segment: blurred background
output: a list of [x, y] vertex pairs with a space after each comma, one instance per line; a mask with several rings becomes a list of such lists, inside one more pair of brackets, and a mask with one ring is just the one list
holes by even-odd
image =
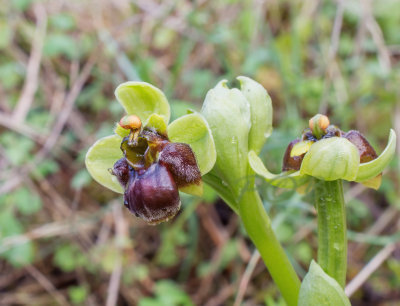
[[[123, 198], [92, 181], [84, 165], [85, 154], [96, 139], [112, 133], [113, 126], [124, 113], [112, 93], [119, 83], [129, 80], [147, 81], [162, 89], [171, 103], [173, 119], [184, 114], [188, 108], [199, 110], [207, 91], [224, 77], [237, 87], [236, 76], [246, 75], [260, 82], [271, 94], [274, 110], [274, 132], [262, 151], [262, 158], [271, 170], [279, 172], [284, 151], [289, 142], [300, 135], [309, 118], [318, 112], [329, 114], [331, 121], [345, 130], [359, 129], [380, 154], [385, 145], [391, 127], [400, 135], [400, 0], [370, 1], [264, 0], [168, 0], [85, 0], [1, 0], [0, 13], [0, 305], [131, 305], [148, 306], [181, 305], [286, 305], [236, 216], [208, 187], [202, 199], [182, 194], [183, 210], [172, 222], [150, 227], [123, 208]], [[359, 184], [345, 183], [349, 232], [349, 254], [348, 283], [361, 271], [369, 277], [352, 282], [352, 305], [400, 305], [400, 221], [399, 158], [395, 157], [383, 178], [379, 191], [368, 190]], [[316, 222], [311, 193], [302, 197], [293, 191], [271, 188], [260, 181], [259, 185], [265, 206], [272, 218], [274, 227], [291, 258], [300, 276], [304, 276], [311, 259], [316, 257]]]

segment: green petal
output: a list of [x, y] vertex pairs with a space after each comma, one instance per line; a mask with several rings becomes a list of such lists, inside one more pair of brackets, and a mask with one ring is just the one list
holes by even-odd
[[115, 95], [117, 99], [121, 104], [127, 113], [129, 115], [134, 114], [140, 117], [140, 118], [144, 123], [151, 114], [156, 113], [164, 118], [165, 123], [169, 123], [170, 113], [170, 108], [167, 99], [162, 91], [156, 87], [145, 82], [127, 82], [118, 86], [115, 91]]
[[267, 92], [262, 85], [247, 77], [241, 76], [236, 78], [240, 81], [241, 87], [241, 91], [248, 101], [250, 105], [251, 121], [251, 128], [249, 134], [249, 150], [254, 150], [258, 154], [259, 154], [267, 138], [272, 132], [272, 116], [273, 112], [271, 99]]
[[119, 123], [117, 123], [115, 124], [114, 133], [118, 135], [122, 138], [123, 138], [129, 135], [130, 131], [129, 129], [125, 129], [120, 126]]
[[335, 279], [326, 274], [320, 266], [313, 260], [312, 261], [308, 272], [303, 280], [300, 290], [299, 297], [298, 305], [317, 306], [351, 306], [350, 302], [344, 291]]
[[366, 181], [380, 174], [392, 159], [395, 153], [396, 143], [396, 134], [391, 128], [387, 146], [384, 151], [375, 159], [369, 162], [360, 164], [357, 176], [355, 180], [358, 182]]
[[112, 169], [116, 161], [123, 157], [122, 153], [120, 149], [121, 138], [117, 135], [113, 135], [111, 136], [105, 137], [98, 140], [88, 151], [86, 155], [85, 162], [88, 171], [95, 180], [99, 183], [115, 192], [119, 193], [123, 193], [123, 189], [119, 183], [116, 177], [109, 173], [108, 169]]
[[351, 142], [344, 138], [338, 137], [329, 138], [320, 140], [313, 144], [305, 155], [300, 168], [300, 173], [310, 175], [322, 180], [330, 181], [340, 179], [344, 179], [350, 181], [354, 181], [357, 174], [360, 162], [359, 154], [357, 149]]
[[198, 113], [193, 113], [181, 117], [172, 122], [167, 129], [169, 139], [173, 142], [185, 143], [189, 145], [195, 154], [198, 165], [202, 175], [204, 175], [212, 169], [216, 160], [216, 152], [213, 137], [210, 129], [204, 118]]
[[192, 184], [184, 187], [180, 187], [179, 190], [180, 191], [189, 194], [194, 195], [200, 197], [203, 195], [203, 184], [201, 180], [199, 184]]
[[159, 133], [159, 134], [166, 135], [167, 131], [167, 126], [165, 122], [163, 117], [157, 114], [153, 114], [151, 115], [150, 115], [144, 125], [144, 127], [146, 127], [152, 129], [153, 129]]
[[244, 187], [246, 182], [247, 170], [248, 138], [248, 134], [251, 126], [250, 115], [250, 108], [249, 103], [241, 91], [235, 88], [231, 89], [227, 88], [226, 81], [221, 81], [212, 89], [207, 94], [201, 112], [209, 124], [214, 140], [217, 154], [217, 158], [215, 166], [217, 172], [221, 175], [221, 179], [232, 187], [238, 195]]
[[288, 173], [290, 172], [284, 172], [278, 175], [270, 173], [261, 160], [254, 151], [249, 151], [248, 157], [249, 163], [254, 172], [261, 176], [270, 184], [277, 187], [284, 188], [294, 189], [302, 186], [309, 181], [309, 177], [305, 175], [300, 175], [299, 171]]

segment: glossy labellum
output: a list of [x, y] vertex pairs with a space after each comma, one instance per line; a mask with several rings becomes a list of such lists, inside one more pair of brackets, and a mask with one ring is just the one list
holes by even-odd
[[[125, 205], [132, 213], [141, 218], [150, 224], [156, 224], [171, 219], [179, 211], [180, 203], [178, 188], [184, 188], [192, 185], [196, 185], [201, 189], [201, 174], [197, 164], [195, 156], [189, 145], [182, 143], [171, 143], [168, 139], [166, 135], [161, 135], [155, 130], [145, 128], [136, 135], [137, 131], [132, 130], [130, 134], [122, 139], [121, 147], [124, 157], [119, 160], [115, 163], [111, 173], [116, 176], [121, 185], [125, 189], [124, 196], [124, 201]], [[130, 130], [131, 125], [127, 125]]]
[[137, 172], [133, 170], [131, 172], [131, 176], [124, 194], [125, 204], [131, 212], [145, 221], [150, 224], [157, 224], [161, 222], [166, 221], [174, 217], [179, 210], [180, 206], [180, 200], [177, 186], [172, 175], [165, 166], [159, 163], [156, 163], [151, 165], [148, 169]]

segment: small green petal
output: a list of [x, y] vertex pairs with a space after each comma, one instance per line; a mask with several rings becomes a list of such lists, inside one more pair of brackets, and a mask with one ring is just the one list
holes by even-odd
[[366, 181], [380, 174], [392, 159], [395, 153], [396, 143], [396, 135], [395, 133], [391, 128], [388, 143], [384, 151], [375, 159], [369, 162], [360, 164], [357, 176], [355, 180], [358, 182]]
[[250, 106], [251, 120], [251, 128], [249, 134], [249, 150], [254, 150], [258, 154], [261, 150], [266, 140], [270, 135], [272, 131], [272, 116], [273, 112], [271, 99], [267, 92], [262, 85], [247, 77], [241, 76], [237, 77], [240, 82], [241, 86], [241, 91], [248, 101]]
[[159, 134], [166, 135], [167, 131], [167, 126], [165, 122], [163, 117], [157, 114], [154, 114], [150, 115], [144, 125], [145, 128], [148, 128], [153, 129], [159, 133]]
[[184, 143], [189, 144], [195, 155], [198, 166], [202, 175], [208, 173], [214, 166], [216, 159], [216, 152], [213, 137], [210, 129], [205, 119], [198, 113], [193, 113], [181, 117], [172, 122], [167, 129], [169, 139], [174, 142]]
[[340, 179], [344, 179], [350, 181], [354, 181], [357, 175], [360, 162], [359, 154], [357, 149], [351, 142], [344, 138], [338, 137], [329, 138], [320, 140], [312, 145], [304, 157], [300, 170], [300, 173], [310, 175], [322, 180], [329, 181]]
[[201, 180], [199, 184], [192, 184], [184, 187], [180, 187], [179, 190], [180, 191], [189, 194], [194, 195], [200, 197], [203, 195], [203, 184]]
[[146, 122], [147, 119], [151, 114], [156, 113], [164, 118], [165, 123], [169, 123], [170, 113], [170, 107], [167, 99], [162, 91], [156, 87], [146, 82], [127, 82], [118, 86], [115, 91], [115, 95], [117, 99], [121, 104], [129, 116], [132, 114], [139, 116], [142, 122]]
[[119, 183], [116, 177], [110, 174], [108, 169], [112, 169], [116, 161], [123, 157], [122, 153], [120, 149], [121, 138], [117, 135], [114, 135], [106, 137], [100, 139], [94, 144], [89, 149], [86, 155], [85, 162], [88, 171], [95, 180], [102, 185], [110, 189], [115, 192], [119, 193], [123, 193], [123, 189]]
[[261, 176], [270, 184], [277, 187], [284, 188], [292, 189], [300, 187], [307, 183], [309, 181], [309, 177], [306, 175], [301, 175], [300, 171], [292, 172], [284, 172], [278, 175], [270, 173], [261, 160], [254, 151], [249, 151], [248, 157], [249, 163], [254, 172]]
[[123, 138], [129, 135], [130, 131], [129, 129], [125, 129], [120, 126], [119, 123], [116, 123], [114, 130], [114, 134], [115, 133], [121, 137], [122, 138]]

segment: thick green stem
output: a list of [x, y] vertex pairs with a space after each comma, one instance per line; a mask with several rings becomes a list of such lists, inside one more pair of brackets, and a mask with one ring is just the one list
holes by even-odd
[[274, 233], [272, 229], [270, 220], [263, 206], [258, 193], [253, 185], [253, 187], [244, 192], [240, 198], [239, 205], [239, 212], [246, 230], [255, 245], [260, 253], [274, 281], [280, 290], [283, 297], [289, 306], [293, 306], [297, 305], [298, 296], [300, 287], [300, 282], [298, 277], [286, 254]]
[[327, 274], [333, 278], [344, 288], [346, 278], [347, 256], [346, 217], [342, 183], [342, 180], [330, 181], [326, 181], [316, 180], [315, 193], [315, 202], [317, 211], [318, 225], [318, 263]]

